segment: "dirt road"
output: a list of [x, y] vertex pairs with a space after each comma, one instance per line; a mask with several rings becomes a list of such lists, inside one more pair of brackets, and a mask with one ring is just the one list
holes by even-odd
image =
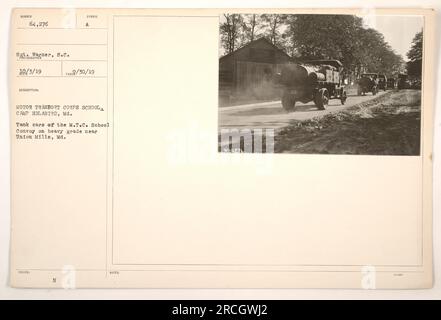
[[[229, 111], [230, 113], [243, 115], [248, 112], [253, 120], [242, 119], [241, 125], [252, 129], [261, 126], [267, 128], [276, 128], [274, 153], [343, 154], [388, 155], [418, 155], [420, 151], [421, 90], [401, 90], [388, 92], [375, 97], [354, 97], [353, 103], [343, 106], [332, 105], [325, 111], [318, 111], [314, 110], [290, 113], [280, 113], [276, 103], [258, 107], [248, 106]], [[219, 147], [223, 150], [228, 150], [231, 146], [228, 141], [221, 141]], [[232, 137], [232, 143], [240, 143], [240, 137]], [[274, 112], [279, 112], [278, 121], [274, 119]], [[267, 112], [264, 117], [262, 109]], [[311, 106], [304, 106], [306, 108], [314, 108]]]
[[377, 103], [371, 102], [358, 105], [341, 112], [326, 115], [322, 117], [299, 122], [294, 125], [287, 126], [278, 132], [275, 143], [275, 153], [305, 153], [312, 154], [316, 153], [337, 154], [391, 155], [418, 155], [420, 151], [421, 90], [401, 90], [390, 93]]
[[254, 104], [219, 108], [219, 128], [248, 128], [252, 129], [263, 128], [270, 128], [279, 129], [284, 127], [296, 120], [305, 120], [331, 113], [338, 112], [360, 103], [381, 97], [386, 92], [382, 91], [375, 96], [369, 93], [365, 96], [349, 96], [345, 105], [341, 105], [340, 100], [330, 100], [329, 104], [325, 110], [321, 111], [316, 108], [313, 102], [305, 104], [300, 103], [296, 103], [296, 108], [294, 112], [286, 112], [283, 108], [280, 101]]

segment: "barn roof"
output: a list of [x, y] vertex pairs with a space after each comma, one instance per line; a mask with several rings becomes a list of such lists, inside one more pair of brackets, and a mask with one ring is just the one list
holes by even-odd
[[280, 48], [275, 45], [265, 37], [262, 37], [260, 38], [250, 42], [238, 49], [221, 57], [219, 60], [223, 60], [223, 59], [233, 55], [240, 51], [253, 45], [259, 42], [265, 42], [271, 46], [275, 49], [279, 51], [292, 61], [292, 57], [287, 54], [284, 50]]

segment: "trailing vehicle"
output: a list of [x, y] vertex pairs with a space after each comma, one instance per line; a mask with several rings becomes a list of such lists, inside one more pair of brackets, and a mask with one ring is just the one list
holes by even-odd
[[378, 91], [378, 84], [379, 82], [377, 73], [365, 73], [363, 74], [362, 74], [358, 81], [358, 89], [357, 91], [358, 95], [364, 95], [369, 92], [372, 92], [373, 95], [376, 95]]
[[414, 77], [411, 79], [409, 79], [409, 87], [412, 89], [416, 89], [421, 90], [422, 82], [421, 84], [421, 79], [418, 77]]
[[398, 90], [403, 89], [409, 89], [410, 87], [410, 81], [408, 79], [408, 75], [406, 74], [400, 74], [398, 75], [397, 88]]
[[418, 80], [415, 80], [412, 86], [415, 89], [419, 89], [420, 91], [422, 87], [422, 83], [420, 79], [416, 79]]
[[395, 89], [396, 87], [396, 79], [392, 77], [388, 78], [387, 79], [387, 89]]
[[342, 75], [342, 65], [340, 61], [336, 60], [314, 60], [312, 61], [307, 61], [301, 64], [293, 63], [285, 64], [282, 68], [279, 81], [284, 87], [282, 98], [282, 105], [285, 110], [289, 111], [293, 111], [297, 101], [304, 103], [313, 101], [319, 110], [324, 110], [328, 104], [330, 99], [339, 99], [343, 105], [347, 98]]
[[387, 77], [383, 74], [379, 74], [378, 77], [378, 90], [382, 90], [386, 91], [387, 89]]

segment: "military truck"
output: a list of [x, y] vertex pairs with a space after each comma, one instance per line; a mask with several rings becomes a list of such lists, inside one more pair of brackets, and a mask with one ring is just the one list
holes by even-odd
[[289, 112], [294, 110], [297, 101], [304, 103], [313, 102], [319, 110], [324, 110], [328, 104], [330, 99], [339, 99], [343, 105], [347, 98], [342, 75], [342, 65], [340, 61], [336, 60], [314, 60], [301, 63], [291, 63], [283, 65], [281, 70], [279, 83], [283, 85], [282, 105], [285, 110]]
[[388, 77], [387, 80], [387, 89], [392, 90], [396, 88], [396, 79], [392, 77]]
[[387, 89], [387, 77], [383, 74], [379, 74], [378, 77], [378, 90], [381, 90], [386, 91]]
[[410, 83], [408, 79], [408, 75], [406, 74], [400, 74], [398, 75], [397, 88], [398, 90], [405, 89], [409, 89], [410, 87]]
[[358, 89], [357, 91], [358, 95], [364, 95], [369, 92], [372, 92], [373, 95], [376, 95], [378, 91], [378, 84], [379, 82], [377, 73], [365, 73], [363, 74], [362, 74], [358, 81]]

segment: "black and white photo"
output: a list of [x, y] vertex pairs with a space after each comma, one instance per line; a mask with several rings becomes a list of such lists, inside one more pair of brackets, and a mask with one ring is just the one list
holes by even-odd
[[423, 17], [413, 16], [302, 14], [224, 14], [220, 16], [219, 85], [219, 140], [218, 151], [223, 152], [260, 152], [322, 154], [420, 155], [422, 69], [423, 51]]

